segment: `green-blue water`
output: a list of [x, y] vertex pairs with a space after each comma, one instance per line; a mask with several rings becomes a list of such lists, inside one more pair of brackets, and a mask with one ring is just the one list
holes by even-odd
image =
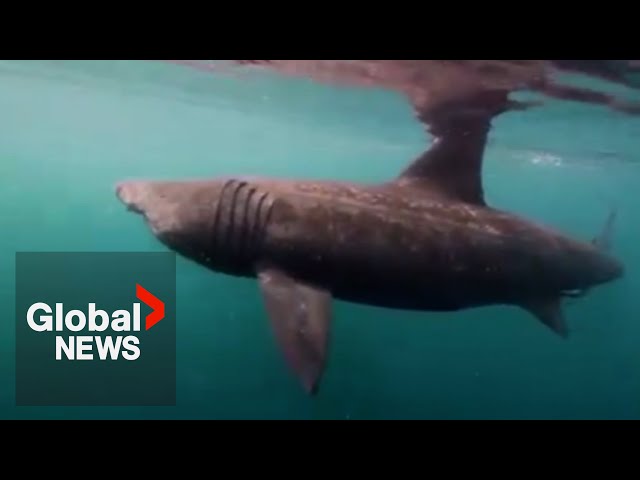
[[394, 177], [429, 141], [402, 97], [387, 92], [341, 89], [267, 75], [215, 75], [153, 62], [5, 62], [0, 67], [0, 418], [335, 418], [339, 419], [392, 418], [498, 419], [507, 418], [640, 418], [640, 320], [638, 316], [640, 277], [638, 204], [640, 120], [589, 106], [554, 101], [542, 109], [506, 115], [496, 120], [486, 158], [484, 180], [488, 202], [588, 240], [598, 232], [612, 203], [618, 207], [619, 219], [615, 234], [615, 254], [626, 263], [627, 277], [566, 305], [566, 313], [573, 335], [564, 342], [523, 311], [512, 308], [487, 308], [454, 314], [396, 312], [337, 302], [328, 367], [318, 398], [305, 397], [277, 351], [255, 282], [212, 273], [182, 259], [178, 260], [178, 401], [176, 408], [19, 408], [15, 406], [14, 252], [19, 251], [152, 251], [163, 250], [138, 217], [126, 212], [113, 194], [114, 183], [126, 178], [184, 178], [238, 174], [376, 181]]

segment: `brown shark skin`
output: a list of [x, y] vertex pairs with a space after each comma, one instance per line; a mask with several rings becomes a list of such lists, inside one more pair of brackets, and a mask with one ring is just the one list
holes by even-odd
[[618, 261], [587, 243], [583, 243], [510, 214], [487, 207], [453, 201], [427, 189], [398, 184], [363, 185], [346, 183], [237, 178], [188, 182], [125, 182], [118, 187], [119, 198], [132, 209], [143, 213], [157, 237], [169, 247], [210, 269], [237, 276], [254, 277], [260, 264], [276, 265], [294, 278], [327, 289], [334, 298], [386, 308], [431, 311], [450, 311], [495, 304], [523, 305], [532, 300], [561, 297], [565, 291], [585, 289], [620, 277], [624, 270]]
[[617, 278], [622, 272], [620, 264], [587, 244], [583, 244], [500, 211], [452, 201], [421, 189], [390, 184], [372, 187], [323, 183], [265, 184], [261, 187], [278, 193], [266, 238], [264, 254], [275, 264], [308, 282], [320, 285], [342, 300], [389, 308], [430, 311], [452, 311], [495, 304], [521, 304], [530, 300], [560, 297], [564, 291], [579, 290]]
[[[515, 305], [523, 308], [565, 339], [569, 333], [561, 311], [560, 298], [581, 296], [592, 287], [618, 279], [625, 273], [622, 264], [597, 246], [610, 244], [611, 224], [596, 243], [584, 243], [485, 204], [482, 177], [483, 156], [493, 117], [511, 110], [529, 108], [531, 104], [509, 100], [510, 86], [490, 83], [479, 89], [475, 80], [449, 83], [451, 77], [430, 76], [438, 94], [423, 89], [420, 82], [425, 71], [404, 61], [359, 61], [364, 62], [390, 62], [384, 65], [368, 64], [367, 68], [390, 88], [398, 88], [408, 95], [419, 119], [435, 138], [429, 148], [396, 178], [381, 184], [367, 185], [335, 181], [285, 180], [258, 178], [226, 178], [207, 180], [158, 182], [128, 181], [117, 186], [117, 195], [129, 209], [143, 215], [155, 236], [171, 249], [209, 269], [231, 275], [258, 278], [265, 298], [266, 309], [284, 353], [308, 393], [316, 394], [327, 356], [331, 298], [386, 308], [425, 311], [452, 311], [492, 305]], [[558, 88], [554, 95], [605, 104], [607, 97]], [[449, 72], [463, 72], [469, 64], [450, 61], [445, 65]], [[499, 72], [500, 66], [482, 64], [483, 74]], [[552, 84], [539, 81], [538, 87], [553, 90]]]

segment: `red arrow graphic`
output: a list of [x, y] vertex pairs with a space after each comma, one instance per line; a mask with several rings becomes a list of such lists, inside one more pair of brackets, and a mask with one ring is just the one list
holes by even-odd
[[153, 309], [152, 313], [151, 313], [146, 316], [146, 330], [148, 330], [165, 317], [165, 306], [163, 302], [141, 286], [142, 285], [136, 284], [136, 294], [137, 298]]

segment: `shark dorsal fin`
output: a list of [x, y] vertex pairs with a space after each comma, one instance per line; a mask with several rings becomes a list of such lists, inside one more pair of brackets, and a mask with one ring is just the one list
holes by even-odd
[[420, 107], [414, 103], [418, 118], [426, 126], [434, 139], [430, 148], [408, 166], [396, 180], [396, 184], [417, 187], [423, 186], [436, 191], [451, 198], [472, 204], [485, 205], [482, 177], [483, 159], [492, 119], [507, 110], [528, 108], [524, 103], [509, 100], [507, 91], [492, 91], [484, 90], [447, 102], [443, 102], [436, 107]]
[[483, 158], [489, 127], [489, 121], [485, 119], [470, 121], [460, 122], [441, 133], [436, 133], [431, 147], [405, 169], [396, 181], [401, 185], [423, 186], [435, 189], [447, 196], [468, 203], [485, 205], [482, 181], [482, 170]]

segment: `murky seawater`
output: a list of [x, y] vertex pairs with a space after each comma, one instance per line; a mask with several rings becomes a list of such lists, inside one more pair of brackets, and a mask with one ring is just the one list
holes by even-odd
[[495, 121], [485, 165], [485, 191], [491, 205], [530, 217], [587, 240], [599, 231], [611, 205], [618, 206], [619, 218], [615, 236], [615, 254], [627, 264], [627, 276], [565, 306], [573, 336], [567, 342], [557, 338], [525, 312], [509, 307], [487, 308], [454, 314], [397, 312], [337, 302], [328, 369], [318, 398], [307, 398], [285, 366], [275, 345], [255, 282], [212, 273], [182, 259], [178, 259], [178, 405], [174, 408], [15, 408], [14, 252], [19, 251], [154, 251], [163, 250], [139, 219], [125, 211], [114, 196], [113, 185], [124, 178], [186, 178], [238, 174], [376, 181], [392, 178], [426, 147], [427, 137], [403, 98], [387, 92], [343, 89], [265, 75], [218, 75], [152, 62], [0, 62], [0, 409], [1, 418], [514, 418], [640, 418], [640, 327], [637, 292], [640, 285], [638, 201], [640, 120], [595, 107], [557, 102], [540, 109], [506, 115]]

